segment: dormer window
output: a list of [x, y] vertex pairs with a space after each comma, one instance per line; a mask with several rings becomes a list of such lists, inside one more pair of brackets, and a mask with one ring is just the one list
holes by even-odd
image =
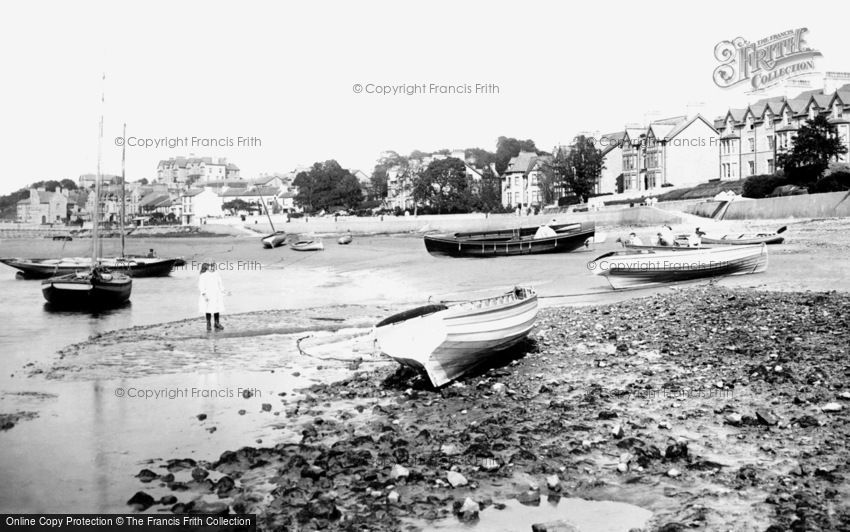
[[815, 105], [811, 105], [809, 108], [809, 114], [808, 112], [809, 119], [814, 119], [816, 115], [817, 111], [817, 107]]
[[787, 110], [784, 111], [783, 116], [782, 122], [784, 126], [788, 126], [790, 122], [790, 112]]
[[773, 118], [771, 112], [766, 112], [764, 120], [766, 129], [771, 129], [773, 125]]
[[842, 118], [843, 114], [843, 108], [839, 101], [835, 101], [833, 105], [833, 114], [834, 118]]

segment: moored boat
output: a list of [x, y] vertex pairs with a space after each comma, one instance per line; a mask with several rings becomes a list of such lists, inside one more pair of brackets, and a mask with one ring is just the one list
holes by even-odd
[[350, 235], [345, 235], [338, 238], [337, 243], [340, 245], [347, 245], [351, 243], [352, 241], [352, 236]]
[[378, 323], [373, 330], [376, 345], [383, 352], [401, 364], [422, 370], [426, 373], [433, 386], [440, 387], [464, 375], [492, 359], [493, 355], [511, 347], [523, 340], [535, 325], [538, 309], [537, 293], [530, 288], [518, 287], [507, 293], [499, 296], [451, 305], [427, 305], [392, 316]]
[[782, 235], [788, 227], [784, 226], [773, 233], [757, 233], [727, 234], [710, 236], [703, 232], [698, 227], [696, 230], [701, 237], [702, 243], [713, 245], [751, 245], [764, 243], [765, 244], [780, 244], [785, 241]]
[[[18, 270], [20, 278], [29, 279], [44, 279], [54, 276], [90, 270], [92, 266], [91, 258], [85, 257], [68, 257], [57, 259], [43, 259], [1, 258], [0, 262]], [[181, 259], [172, 258], [138, 257], [128, 256], [124, 257], [98, 258], [100, 265], [114, 272], [119, 272], [135, 278], [144, 277], [168, 276], [175, 267], [180, 265]]]
[[632, 250], [609, 252], [588, 263], [588, 267], [594, 274], [605, 276], [613, 289], [637, 288], [665, 283], [685, 281], [717, 276], [739, 275], [764, 272], [769, 264], [766, 244], [750, 246], [725, 246], [710, 248], [683, 249], [674, 252], [671, 248], [662, 250], [656, 249]]
[[264, 237], [261, 240], [264, 248], [269, 249], [281, 246], [286, 244], [286, 231], [276, 231]]
[[297, 251], [316, 251], [324, 249], [324, 243], [320, 240], [300, 240], [290, 245], [290, 248]]
[[518, 229], [495, 230], [478, 232], [463, 232], [450, 235], [425, 235], [424, 240], [427, 251], [432, 254], [459, 257], [488, 257], [569, 252], [586, 245], [595, 234], [595, 225], [591, 223], [573, 223], [545, 226], [552, 231], [540, 232], [541, 226], [526, 227]]
[[125, 275], [113, 272], [101, 267], [89, 270], [58, 276], [42, 281], [42, 292], [45, 299], [52, 305], [59, 307], [88, 308], [98, 308], [118, 306], [127, 302], [130, 298], [132, 286], [132, 279]]

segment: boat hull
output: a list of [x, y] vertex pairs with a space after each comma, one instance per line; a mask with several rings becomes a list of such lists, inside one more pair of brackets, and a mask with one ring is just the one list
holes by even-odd
[[284, 245], [285, 245], [286, 241], [286, 232], [277, 232], [266, 236], [262, 238], [262, 244], [264, 249], [270, 249]]
[[[0, 259], [0, 262], [18, 270], [24, 279], [46, 279], [51, 277], [80, 272], [85, 272], [91, 269], [91, 259], [13, 259]], [[125, 258], [101, 258], [101, 264], [111, 270], [123, 273], [133, 278], [166, 276], [170, 274], [174, 267], [180, 265], [181, 259], [152, 258], [142, 257], [129, 257]]]
[[736, 238], [732, 236], [718, 238], [714, 238], [706, 236], [702, 236], [701, 240], [703, 244], [716, 245], [757, 245], [762, 243], [770, 245], [780, 244], [784, 242], [784, 237], [777, 234], [769, 235], [747, 237], [744, 235], [740, 238]]
[[768, 264], [768, 255], [766, 245], [762, 244], [755, 246], [745, 246], [686, 249], [678, 251], [661, 251], [649, 250], [617, 252], [600, 257], [587, 265], [595, 274], [605, 276], [614, 289], [639, 288], [661, 284], [693, 280], [718, 276], [739, 275], [764, 272]]
[[322, 241], [300, 241], [295, 243], [290, 246], [292, 250], [299, 251], [316, 251], [323, 250], [324, 246]]
[[585, 224], [572, 224], [568, 226], [551, 226], [557, 233], [553, 236], [534, 239], [535, 227], [524, 228], [517, 231], [489, 231], [477, 233], [457, 233], [453, 235], [425, 235], [424, 240], [426, 250], [433, 255], [445, 255], [455, 257], [492, 257], [571, 252], [585, 245], [587, 241], [595, 236], [595, 226]]
[[422, 370], [426, 373], [433, 386], [439, 387], [459, 378], [492, 359], [493, 355], [503, 351], [517, 344], [527, 336], [535, 324], [538, 308], [537, 294], [531, 289], [519, 288], [505, 295], [451, 306], [442, 310], [436, 306], [433, 312], [398, 321], [389, 318], [374, 328], [376, 345], [386, 354], [402, 364]]
[[103, 308], [119, 306], [129, 301], [132, 289], [132, 279], [127, 276], [113, 273], [109, 279], [95, 277], [90, 274], [69, 274], [48, 279], [42, 282], [42, 293], [47, 302], [57, 307], [68, 308]]

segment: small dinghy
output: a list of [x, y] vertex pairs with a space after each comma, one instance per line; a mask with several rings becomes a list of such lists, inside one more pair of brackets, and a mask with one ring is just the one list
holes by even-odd
[[710, 236], [696, 228], [697, 233], [701, 235], [702, 244], [719, 245], [751, 245], [764, 243], [769, 245], [776, 244], [780, 244], [785, 241], [782, 235], [788, 227], [784, 226], [773, 233], [761, 233], [727, 234]]
[[675, 252], [673, 248], [659, 249], [632, 249], [607, 253], [588, 263], [588, 267], [594, 274], [605, 276], [613, 289], [640, 288], [659, 284], [692, 280], [717, 276], [738, 275], [764, 272], [769, 264], [766, 244], [751, 246], [724, 246], [709, 248], [681, 248]]
[[451, 305], [429, 305], [409, 310], [392, 316], [378, 323], [373, 330], [375, 344], [384, 353], [403, 365], [425, 371], [433, 386], [440, 387], [464, 375], [492, 359], [494, 355], [517, 344], [527, 336], [535, 324], [538, 310], [538, 301], [536, 292], [530, 288], [518, 287], [509, 292], [499, 296]]
[[323, 242], [320, 240], [300, 240], [290, 245], [291, 249], [298, 251], [316, 251], [323, 250], [324, 248]]
[[275, 248], [286, 244], [286, 231], [277, 231], [273, 233], [266, 236], [261, 239], [263, 248], [268, 249]]
[[352, 236], [350, 235], [345, 235], [340, 237], [337, 241], [339, 245], [347, 245], [351, 243], [352, 241]]

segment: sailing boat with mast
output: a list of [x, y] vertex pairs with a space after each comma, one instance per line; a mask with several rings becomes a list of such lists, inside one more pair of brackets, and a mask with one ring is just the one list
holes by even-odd
[[[125, 253], [126, 193], [125, 189], [126, 175], [125, 169], [126, 153], [126, 143], [122, 149], [121, 194], [120, 198], [121, 204], [119, 217], [121, 252], [119, 257], [99, 257], [100, 265], [114, 271], [118, 271], [132, 277], [151, 277], [168, 276], [175, 267], [185, 264], [184, 260], [180, 258], [161, 258], [154, 255], [152, 249], [149, 255], [129, 255]], [[56, 259], [34, 258], [0, 258], [0, 262], [18, 270], [18, 277], [25, 279], [45, 279], [65, 274], [89, 271], [93, 267], [90, 257], [67, 257]], [[126, 124], [124, 124], [122, 138], [126, 138]]]
[[50, 278], [42, 282], [42, 294], [51, 305], [83, 309], [108, 307], [121, 305], [129, 300], [132, 289], [132, 279], [124, 274], [111, 271], [101, 264], [99, 249], [100, 196], [102, 176], [101, 169], [103, 130], [103, 110], [104, 96], [102, 92], [101, 103], [101, 113], [99, 127], [97, 171], [92, 228], [91, 263], [88, 271], [71, 273]]
[[265, 212], [268, 218], [272, 232], [271, 234], [262, 237], [261, 241], [264, 248], [269, 249], [281, 246], [286, 244], [286, 231], [276, 231], [263, 197], [263, 192], [262, 187], [259, 187], [259, 197]]

